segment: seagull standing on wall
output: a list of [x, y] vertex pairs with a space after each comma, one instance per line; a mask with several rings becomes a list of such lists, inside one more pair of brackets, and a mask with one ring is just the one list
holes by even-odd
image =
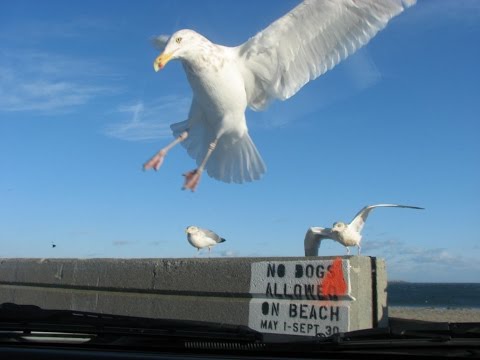
[[155, 43], [164, 50], [154, 61], [154, 71], [162, 70], [169, 61], [176, 59], [181, 61], [193, 92], [193, 97], [188, 119], [171, 126], [175, 140], [162, 149], [144, 164], [144, 169], [159, 169], [168, 151], [178, 143], [182, 143], [190, 156], [196, 160], [197, 168], [185, 174], [184, 189], [195, 190], [205, 168], [209, 176], [221, 181], [241, 183], [259, 179], [266, 171], [265, 165], [248, 133], [245, 115], [246, 107], [262, 111], [274, 99], [287, 100], [308, 82], [323, 74], [364, 45], [395, 16], [402, 12], [405, 7], [415, 4], [415, 0], [305, 0], [285, 15], [238, 47], [227, 47], [213, 43], [193, 30], [180, 30], [169, 37], [160, 35]]
[[348, 224], [341, 222], [334, 223], [332, 228], [312, 227], [307, 231], [304, 242], [305, 256], [317, 256], [320, 243], [323, 239], [331, 239], [338, 242], [346, 247], [348, 256], [350, 253], [349, 246], [357, 246], [358, 250], [358, 255], [360, 255], [361, 249], [360, 243], [362, 239], [361, 232], [365, 224], [365, 222], [371, 210], [378, 207], [393, 207], [417, 209], [424, 209], [424, 208], [413, 206], [390, 204], [378, 204], [365, 207], [359, 211], [352, 221]]
[[187, 234], [187, 239], [190, 244], [197, 249], [197, 256], [201, 248], [207, 247], [210, 255], [211, 248], [219, 243], [227, 241], [214, 232], [210, 230], [201, 228], [196, 226], [190, 226], [185, 229], [185, 231]]

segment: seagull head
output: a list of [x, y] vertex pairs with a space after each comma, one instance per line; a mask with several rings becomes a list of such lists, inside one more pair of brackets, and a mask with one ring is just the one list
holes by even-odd
[[333, 224], [332, 231], [334, 233], [340, 233], [344, 231], [346, 229], [347, 225], [345, 223], [341, 222], [337, 222]]
[[199, 231], [198, 227], [194, 226], [189, 226], [185, 229], [185, 233], [189, 234], [193, 234], [198, 232]]
[[162, 69], [170, 60], [186, 58], [191, 52], [198, 44], [200, 39], [204, 39], [201, 35], [192, 30], [184, 29], [176, 32], [171, 36], [166, 45], [163, 51], [155, 60], [153, 64], [155, 72], [157, 72]]

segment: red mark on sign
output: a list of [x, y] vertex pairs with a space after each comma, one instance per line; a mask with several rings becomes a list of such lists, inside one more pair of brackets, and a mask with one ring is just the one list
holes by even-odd
[[347, 291], [347, 286], [344, 277], [342, 265], [342, 259], [338, 256], [333, 262], [330, 270], [326, 274], [325, 278], [322, 284], [322, 295], [326, 297], [330, 297], [339, 296], [345, 295]]

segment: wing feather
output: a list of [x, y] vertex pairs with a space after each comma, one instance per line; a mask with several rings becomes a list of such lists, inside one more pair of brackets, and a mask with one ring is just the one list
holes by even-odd
[[226, 240], [222, 238], [217, 234], [211, 230], [202, 228], [199, 228], [205, 235], [213, 240], [217, 243], [219, 243], [224, 241]]
[[238, 47], [239, 56], [243, 63], [242, 69], [246, 83], [246, 89], [250, 106], [257, 111], [266, 107], [270, 101], [276, 98], [284, 100], [295, 94], [302, 86], [326, 72], [366, 43], [380, 30], [384, 28], [390, 19], [403, 11], [406, 6], [412, 5], [416, 1], [388, 0], [306, 0], [243, 44]]
[[366, 206], [359, 211], [349, 225], [350, 228], [360, 233], [362, 230], [364, 226], [366, 220], [371, 210], [378, 207], [395, 207], [404, 208], [419, 209], [423, 210], [424, 208], [413, 206], [402, 205], [392, 204], [376, 204], [378, 205], [374, 205]]
[[318, 251], [320, 244], [323, 239], [332, 239], [331, 229], [327, 228], [317, 227], [310, 227], [305, 236], [304, 243], [305, 256], [318, 256]]

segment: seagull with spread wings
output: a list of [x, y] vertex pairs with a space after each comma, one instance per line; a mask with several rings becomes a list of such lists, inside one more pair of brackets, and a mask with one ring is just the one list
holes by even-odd
[[304, 242], [305, 256], [317, 256], [319, 247], [322, 240], [329, 239], [336, 241], [346, 247], [347, 255], [350, 254], [349, 246], [357, 246], [359, 256], [361, 251], [361, 247], [360, 245], [362, 238], [361, 232], [369, 214], [374, 208], [383, 207], [412, 208], [410, 209], [424, 209], [424, 208], [413, 206], [390, 204], [378, 204], [374, 205], [366, 206], [360, 210], [349, 224], [342, 222], [338, 222], [334, 223], [332, 228], [312, 227], [307, 231]]
[[175, 140], [162, 149], [144, 164], [144, 169], [159, 169], [168, 151], [181, 142], [190, 156], [196, 160], [197, 168], [185, 174], [184, 189], [195, 190], [205, 168], [209, 176], [224, 182], [242, 183], [259, 179], [266, 171], [265, 165], [248, 132], [245, 114], [246, 107], [262, 111], [274, 99], [286, 100], [292, 96], [308, 82], [323, 74], [364, 45], [379, 31], [385, 27], [390, 19], [399, 14], [407, 7], [414, 4], [416, 0], [305, 0], [285, 15], [238, 47], [227, 47], [213, 43], [195, 31], [186, 29], [175, 32], [172, 36], [159, 36], [155, 43], [164, 50], [154, 61], [154, 71], [162, 70], [169, 61], [176, 59], [181, 61], [193, 92], [193, 97], [188, 119], [171, 126]]

